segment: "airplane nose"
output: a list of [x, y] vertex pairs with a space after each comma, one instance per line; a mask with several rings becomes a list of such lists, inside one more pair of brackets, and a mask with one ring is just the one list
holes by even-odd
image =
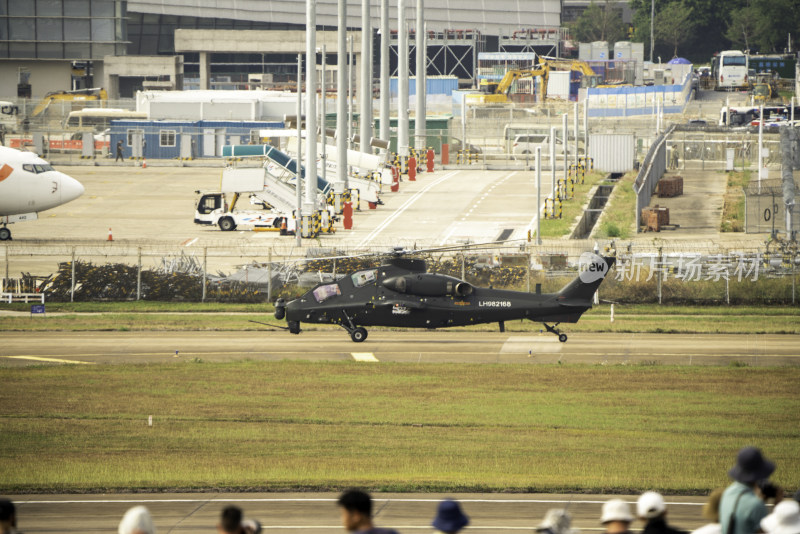
[[61, 179], [61, 190], [62, 196], [61, 200], [65, 203], [76, 199], [82, 195], [85, 190], [83, 185], [75, 179], [69, 176], [62, 174]]

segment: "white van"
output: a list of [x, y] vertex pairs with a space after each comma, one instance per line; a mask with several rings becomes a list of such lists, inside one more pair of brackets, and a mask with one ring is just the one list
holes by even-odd
[[[518, 134], [514, 139], [511, 149], [512, 154], [516, 156], [530, 156], [535, 155], [537, 147], [541, 147], [543, 156], [549, 156], [550, 147], [549, 134]], [[556, 136], [556, 154], [563, 154], [563, 140]]]

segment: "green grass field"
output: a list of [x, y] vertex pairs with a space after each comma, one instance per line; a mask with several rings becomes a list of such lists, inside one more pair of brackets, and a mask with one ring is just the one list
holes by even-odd
[[800, 368], [775, 368], [541, 365], [381, 364], [246, 361], [221, 364], [189, 362], [166, 365], [7, 368], [0, 370], [4, 386], [0, 392], [0, 491], [95, 491], [141, 489], [331, 490], [353, 485], [390, 491], [560, 491], [636, 492], [649, 488], [678, 493], [701, 492], [725, 484], [737, 449], [755, 443], [777, 462], [776, 482], [794, 489], [800, 476], [797, 459]]
[[[210, 305], [208, 312], [199, 304], [189, 304], [152, 306], [147, 303], [127, 303], [128, 312], [122, 303], [48, 304], [49, 312], [65, 314], [46, 317], [0, 317], [0, 331], [208, 331], [239, 331], [260, 329], [264, 327], [249, 321], [253, 320], [272, 324], [283, 324], [272, 316], [272, 305]], [[586, 313], [577, 324], [567, 325], [567, 331], [574, 332], [698, 333], [777, 333], [800, 334], [800, 308], [787, 306], [752, 307], [744, 306], [697, 306], [615, 305], [615, 321], [611, 324], [609, 306], [604, 304], [596, 307]], [[513, 321], [505, 324], [510, 332], [540, 331], [541, 324], [528, 321]], [[496, 325], [490, 324], [467, 328], [474, 331], [496, 331]], [[339, 327], [331, 325], [307, 325], [306, 330], [314, 330]]]

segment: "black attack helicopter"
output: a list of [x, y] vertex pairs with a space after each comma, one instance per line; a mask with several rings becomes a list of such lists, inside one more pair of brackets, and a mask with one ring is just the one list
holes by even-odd
[[386, 260], [378, 268], [359, 271], [331, 283], [320, 284], [298, 298], [287, 302], [279, 298], [275, 304], [275, 317], [279, 320], [286, 319], [288, 332], [299, 335], [301, 323], [327, 323], [341, 325], [350, 335], [353, 342], [363, 342], [367, 337], [365, 326], [381, 326], [431, 329], [497, 322], [501, 332], [505, 331], [504, 321], [524, 319], [543, 323], [547, 331], [558, 336], [559, 341], [566, 342], [568, 337], [557, 328], [560, 323], [576, 323], [584, 312], [591, 308], [594, 294], [613, 265], [616, 259], [587, 252], [581, 256], [578, 275], [557, 293], [542, 294], [539, 283], [533, 293], [476, 287], [462, 280], [447, 275], [428, 273], [424, 260], [403, 257], [399, 254]]

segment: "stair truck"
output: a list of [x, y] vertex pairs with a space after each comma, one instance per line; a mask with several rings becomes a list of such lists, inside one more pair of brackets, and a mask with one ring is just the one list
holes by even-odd
[[[214, 225], [225, 231], [231, 231], [241, 226], [247, 226], [260, 231], [279, 231], [283, 234], [292, 234], [297, 230], [296, 212], [296, 191], [294, 183], [296, 164], [290, 157], [269, 145], [235, 145], [223, 147], [223, 155], [228, 157], [257, 156], [265, 158], [264, 166], [244, 168], [231, 166], [223, 170], [220, 191], [196, 191], [201, 195], [196, 206], [194, 222], [201, 225]], [[312, 215], [312, 233], [315, 237], [320, 231], [332, 231], [335, 220], [332, 209], [326, 206], [325, 199], [332, 185], [318, 177], [317, 182], [318, 190], [315, 211]], [[244, 194], [249, 198], [252, 209], [237, 209], [237, 205]]]

